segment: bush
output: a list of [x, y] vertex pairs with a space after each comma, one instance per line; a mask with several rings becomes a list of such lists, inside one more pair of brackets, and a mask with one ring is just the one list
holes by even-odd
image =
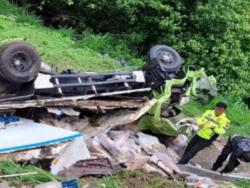
[[216, 76], [221, 90], [225, 91], [229, 91], [242, 96], [247, 95], [250, 90], [248, 75], [250, 72], [250, 68], [248, 65], [250, 58], [250, 46], [248, 45], [250, 41], [250, 35], [248, 34], [250, 26], [249, 21], [250, 11], [250, 5], [249, 1], [245, 0], [240, 1], [234, 0], [229, 1], [225, 0], [212, 0], [208, 1], [198, 1], [188, 16], [188, 24], [182, 38], [186, 45], [179, 47], [187, 63], [200, 67], [205, 67], [208, 72]]
[[[194, 65], [198, 67], [205, 67], [207, 71], [217, 77], [220, 89], [224, 92], [233, 92], [238, 95], [245, 96], [250, 92], [250, 88], [248, 76], [250, 72], [250, 67], [248, 64], [250, 57], [250, 48], [249, 44], [250, 40], [249, 30], [250, 26], [250, 4], [249, 0], [208, 0], [190, 0], [192, 1], [182, 0], [178, 1], [172, 0], [100, 0], [35, 0], [16, 0], [17, 3], [27, 6], [34, 10], [44, 18], [46, 24], [58, 27], [74, 27], [79, 34], [89, 30], [102, 35], [108, 33], [116, 36], [121, 45], [124, 43], [134, 52], [139, 56], [145, 53], [150, 46], [156, 43], [164, 43], [177, 49], [185, 59], [185, 63], [189, 65]], [[100, 40], [98, 46], [102, 45]], [[119, 48], [116, 51], [118, 54]]]
[[100, 53], [104, 56], [109, 56], [113, 58], [122, 65], [128, 70], [129, 69], [133, 70], [143, 66], [142, 65], [146, 62], [139, 58], [135, 58], [135, 53], [131, 50], [127, 46], [126, 42], [120, 39], [114, 35], [108, 34], [101, 35], [101, 34], [97, 35], [90, 32], [84, 32], [80, 41], [79, 39], [77, 42], [78, 47], [84, 48], [87, 47], [95, 51]]

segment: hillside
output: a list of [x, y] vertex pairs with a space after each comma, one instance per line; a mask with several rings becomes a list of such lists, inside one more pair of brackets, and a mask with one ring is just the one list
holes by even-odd
[[[43, 61], [49, 64], [54, 66], [60, 70], [70, 69], [86, 71], [102, 71], [121, 70], [125, 69], [122, 66], [109, 56], [103, 56], [98, 52], [90, 48], [84, 46], [84, 42], [93, 47], [97, 46], [99, 44], [93, 44], [104, 39], [100, 36], [99, 38], [89, 34], [87, 39], [77, 41], [73, 39], [74, 34], [72, 30], [68, 29], [63, 29], [57, 30], [45, 27], [41, 23], [39, 19], [33, 16], [28, 14], [26, 11], [11, 4], [6, 0], [0, 0], [0, 41], [12, 40], [17, 38], [22, 39], [26, 41], [36, 48], [39, 52], [41, 56]], [[93, 37], [93, 43], [91, 44], [89, 38]], [[103, 48], [105, 49], [105, 45]]]
[[[77, 36], [72, 29], [54, 29], [43, 26], [40, 19], [32, 15], [23, 9], [11, 4], [6, 0], [0, 0], [0, 41], [11, 40], [16, 38], [20, 38], [32, 44], [36, 48], [38, 49], [43, 61], [54, 66], [59, 70], [71, 69], [85, 71], [101, 71], [134, 70], [141, 66], [144, 62], [140, 59], [135, 57], [125, 44], [113, 45], [114, 39], [109, 34], [102, 35], [98, 35], [85, 32], [83, 36]], [[228, 101], [230, 107], [228, 111], [228, 115], [232, 121], [232, 127], [229, 131], [228, 135], [239, 134], [249, 135], [249, 117], [249, 109], [241, 101], [238, 97], [233, 96], [223, 97], [220, 96], [214, 99], [211, 103], [207, 105], [196, 103], [191, 103], [185, 107], [190, 115], [196, 116], [206, 110], [204, 109], [212, 108], [218, 99]], [[124, 66], [121, 64], [117, 63], [117, 60], [123, 60], [124, 57], [129, 63]], [[104, 56], [100, 54], [104, 52]]]
[[[94, 71], [98, 72], [107, 71], [124, 71], [135, 70], [142, 66], [144, 61], [140, 55], [144, 53], [149, 46], [155, 44], [155, 41], [174, 46], [181, 54], [186, 64], [194, 65], [195, 68], [205, 67], [208, 74], [216, 74], [219, 87], [224, 88], [224, 85], [229, 85], [227, 78], [226, 74], [232, 75], [232, 85], [241, 86], [239, 90], [248, 90], [245, 86], [245, 82], [241, 82], [241, 79], [236, 80], [231, 72], [226, 72], [232, 68], [238, 71], [236, 75], [242, 76], [243, 80], [247, 77], [248, 68], [242, 68], [247, 64], [248, 60], [243, 53], [239, 53], [242, 58], [235, 58], [233, 54], [225, 56], [229, 54], [234, 47], [229, 48], [226, 46], [212, 47], [213, 51], [209, 54], [210, 45], [217, 45], [216, 37], [220, 38], [220, 35], [214, 35], [215, 39], [214, 38], [207, 42], [208, 47], [204, 41], [206, 37], [196, 36], [189, 34], [186, 41], [184, 40], [178, 43], [177, 37], [173, 38], [177, 31], [182, 35], [188, 34], [179, 29], [179, 22], [174, 30], [174, 23], [160, 23], [168, 29], [163, 31], [164, 37], [160, 40], [150, 41], [148, 45], [142, 46], [135, 43], [133, 47], [129, 48], [129, 43], [126, 38], [116, 38], [115, 34], [122, 36], [126, 34], [122, 33], [115, 33], [96, 34], [89, 28], [81, 32], [76, 33], [76, 28], [72, 29], [55, 29], [44, 26], [41, 19], [30, 12], [13, 4], [6, 0], [0, 0], [0, 43], [11, 40], [23, 40], [29, 43], [37, 49], [42, 58], [43, 62], [51, 65], [59, 71], [67, 69], [72, 69], [76, 71]], [[250, 112], [248, 107], [243, 103], [240, 95], [236, 92], [232, 93], [227, 93], [221, 89], [222, 96], [217, 96], [208, 104], [202, 104], [196, 101], [192, 101], [187, 105], [180, 107], [187, 116], [196, 117], [200, 115], [208, 109], [213, 109], [216, 103], [220, 101], [225, 101], [228, 105], [227, 115], [231, 121], [231, 127], [227, 132], [226, 137], [237, 134], [250, 136]], [[182, 187], [181, 182], [167, 180], [160, 177], [135, 171], [131, 172], [127, 171], [122, 171], [121, 173], [96, 179], [91, 180], [109, 188], [132, 187], [140, 185], [143, 187]], [[244, 66], [239, 67], [229, 63], [232, 57], [236, 59]], [[164, 39], [165, 33], [169, 33], [173, 28], [173, 32], [170, 36], [172, 43]], [[139, 35], [135, 35], [130, 42], [137, 39], [142, 40]], [[236, 37], [227, 34], [223, 41], [227, 41], [230, 37]], [[139, 47], [144, 48], [137, 53], [132, 51]], [[249, 188], [249, 182], [239, 182], [245, 185]], [[227, 64], [221, 69], [217, 68], [226, 62]], [[177, 19], [180, 15], [176, 13], [173, 19]], [[158, 4], [152, 4], [153, 8], [158, 8]], [[145, 30], [151, 34], [151, 30], [147, 27]], [[84, 185], [88, 179], [81, 179]], [[203, 23], [203, 20], [195, 20], [199, 23]], [[218, 64], [212, 64], [219, 59]], [[165, 7], [163, 7], [165, 11], [170, 11]], [[232, 44], [237, 44], [233, 39]], [[148, 17], [141, 16], [147, 20]], [[144, 30], [139, 34], [143, 35]], [[158, 19], [153, 21], [158, 23]], [[212, 20], [208, 19], [209, 23]], [[201, 28], [205, 27], [202, 24]]]

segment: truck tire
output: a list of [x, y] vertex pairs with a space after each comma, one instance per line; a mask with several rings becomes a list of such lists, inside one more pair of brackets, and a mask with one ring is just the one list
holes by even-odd
[[31, 82], [32, 81], [36, 78], [40, 69], [41, 64], [41, 60], [36, 50], [29, 45], [23, 42], [14, 42], [5, 45], [1, 47], [0, 52], [0, 76], [7, 81], [18, 84]]
[[157, 59], [158, 62], [162, 71], [169, 72], [176, 72], [180, 69], [181, 65], [181, 58], [179, 54], [172, 48], [168, 46], [164, 45], [155, 45], [150, 49], [148, 54], [150, 63], [154, 60]]

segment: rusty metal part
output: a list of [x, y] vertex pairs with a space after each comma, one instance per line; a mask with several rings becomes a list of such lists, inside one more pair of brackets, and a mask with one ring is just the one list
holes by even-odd
[[106, 175], [111, 173], [118, 168], [111, 164], [111, 163], [108, 159], [104, 158], [101, 159], [91, 159], [83, 160], [79, 161], [73, 165], [67, 170], [60, 173], [59, 174], [59, 175], [66, 176], [68, 175], [80, 177], [89, 176], [101, 176]]

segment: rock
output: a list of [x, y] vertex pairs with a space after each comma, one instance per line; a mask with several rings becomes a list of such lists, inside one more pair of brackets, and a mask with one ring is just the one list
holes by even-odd
[[186, 177], [185, 183], [186, 181], [186, 186], [189, 188], [213, 188], [217, 186], [210, 178], [205, 177], [201, 177], [195, 174], [191, 174], [190, 176]]
[[96, 188], [96, 185], [94, 184], [87, 184], [82, 187], [83, 188]]
[[148, 160], [149, 162], [150, 157], [148, 156], [141, 156], [137, 157], [137, 158], [126, 163], [126, 168], [131, 171], [133, 171], [139, 169], [143, 166], [144, 166], [144, 165]]
[[88, 144], [88, 148], [90, 152], [92, 157], [103, 158], [107, 158], [111, 161], [112, 161], [112, 157], [111, 156], [102, 145], [101, 142], [101, 141], [96, 135], [93, 139], [92, 137], [91, 143]]
[[59, 182], [50, 182], [41, 184], [35, 186], [34, 188], [62, 188], [61, 183]]
[[164, 177], [168, 176], [167, 175], [167, 173], [165, 173], [165, 172], [154, 165], [147, 163], [145, 163], [141, 168], [147, 172], [150, 173], [155, 173], [160, 175]]
[[21, 185], [21, 187], [19, 188], [32, 188], [32, 186], [28, 185]]
[[114, 165], [107, 159], [103, 158], [101, 159], [93, 159], [81, 160], [71, 166], [69, 169], [65, 170], [59, 174], [60, 176], [69, 177], [77, 177], [96, 176], [102, 176], [110, 174], [114, 171], [119, 169], [120, 168], [118, 165]]
[[51, 173], [55, 175], [56, 175], [61, 171], [68, 168], [75, 163], [80, 160], [88, 159], [91, 157], [89, 151], [83, 138], [79, 138], [72, 141], [58, 157], [52, 161], [51, 168]]
[[186, 177], [185, 182], [188, 183], [195, 183], [197, 181], [198, 177], [199, 176], [195, 174], [191, 174], [191, 175]]
[[188, 139], [188, 137], [186, 136], [187, 135], [181, 134], [179, 135], [169, 144], [171, 148], [175, 151], [179, 151], [180, 150], [187, 145]]
[[153, 153], [156, 145], [160, 145], [160, 143], [157, 137], [156, 137], [149, 135], [139, 132], [138, 134], [137, 132], [138, 140], [138, 141], [141, 147], [142, 147], [149, 153]]
[[164, 165], [164, 166], [169, 167], [167, 168], [171, 170], [171, 174], [177, 173], [178, 174], [182, 174], [182, 173], [179, 168], [176, 164], [176, 162], [168, 155], [164, 153], [156, 153], [152, 156], [154, 156], [159, 160], [157, 161], [161, 161]]
[[0, 183], [0, 188], [13, 188], [15, 187], [11, 187], [7, 184], [9, 183]]

